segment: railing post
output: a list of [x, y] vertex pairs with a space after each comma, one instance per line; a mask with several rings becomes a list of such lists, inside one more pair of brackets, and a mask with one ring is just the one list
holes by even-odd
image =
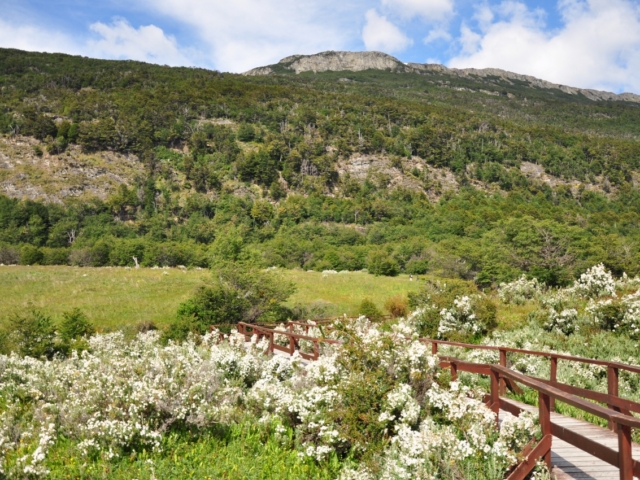
[[[506, 368], [507, 366], [507, 354], [506, 350], [500, 349], [499, 354], [500, 352], [500, 365]], [[500, 396], [504, 396], [506, 393], [506, 383], [505, 379], [501, 378], [500, 377], [499, 390]]]
[[[618, 368], [612, 366], [608, 366], [608, 395], [617, 397], [619, 393], [619, 372]], [[609, 429], [615, 432], [618, 426], [616, 423], [609, 420], [608, 425]], [[621, 410], [614, 405], [608, 404], [608, 408], [612, 409], [619, 412]]]
[[433, 355], [437, 355], [438, 351], [438, 344], [434, 341], [431, 342], [432, 349], [432, 353]]
[[[547, 395], [539, 391], [539, 420], [542, 434], [543, 438], [547, 435], [551, 436], [551, 423], [550, 418], [551, 408], [551, 398]], [[543, 457], [546, 464], [550, 472], [551, 470], [551, 450], [548, 450]]]
[[316, 339], [316, 341], [314, 341], [314, 358], [316, 361], [319, 357], [319, 343]]
[[500, 404], [499, 393], [500, 373], [492, 369], [491, 372], [491, 391], [490, 406], [491, 410], [495, 413], [497, 425], [499, 429], [499, 414]]
[[289, 354], [292, 355], [295, 351], [295, 340], [293, 336], [289, 336]]
[[631, 427], [626, 425], [616, 424], [616, 428], [618, 433], [618, 455], [620, 475], [620, 480], [633, 480], [632, 442]]
[[457, 364], [453, 361], [450, 362], [451, 368], [451, 381], [457, 381], [458, 375], [458, 369]]
[[[552, 384], [557, 382], [557, 374], [558, 358], [552, 356], [550, 359], [551, 363], [550, 368], [550, 380]], [[555, 410], [555, 399], [554, 397], [551, 401], [550, 408], [553, 413]]]
[[272, 356], [274, 353], [274, 335], [275, 334], [271, 333], [269, 335], [269, 352]]

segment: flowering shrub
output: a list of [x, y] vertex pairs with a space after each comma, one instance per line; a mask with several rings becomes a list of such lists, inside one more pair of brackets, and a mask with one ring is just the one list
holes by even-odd
[[540, 284], [536, 278], [528, 280], [524, 274], [518, 279], [509, 283], [501, 283], [498, 290], [498, 296], [504, 303], [520, 305], [524, 304], [527, 300], [536, 298], [540, 295], [544, 284]]
[[553, 309], [549, 309], [548, 318], [545, 324], [545, 328], [547, 331], [559, 333], [566, 335], [570, 335], [579, 330], [578, 319], [578, 313], [576, 309], [564, 309], [559, 313]]
[[461, 331], [467, 333], [476, 334], [482, 332], [482, 327], [478, 321], [472, 307], [471, 297], [467, 296], [457, 297], [450, 308], [445, 308], [440, 311], [440, 323], [438, 329], [438, 335], [442, 338], [448, 333]]
[[632, 294], [623, 296], [622, 299], [609, 299], [596, 301], [591, 300], [585, 309], [586, 313], [590, 316], [595, 325], [604, 329], [628, 334], [632, 338], [640, 338], [640, 290]]
[[[47, 475], [47, 453], [59, 435], [75, 441], [76, 454], [85, 459], [113, 459], [136, 452], [162, 450], [164, 434], [183, 427], [195, 431], [217, 425], [230, 425], [241, 419], [252, 418], [257, 425], [277, 425], [276, 434], [292, 433], [292, 443], [301, 455], [319, 461], [349, 452], [356, 458], [367, 452], [378, 452], [382, 478], [388, 478], [396, 472], [430, 472], [440, 476], [472, 459], [486, 461], [504, 472], [514, 460], [514, 445], [519, 445], [516, 430], [497, 432], [494, 414], [481, 403], [481, 393], [455, 383], [440, 385], [435, 380], [439, 361], [418, 338], [416, 317], [410, 316], [385, 331], [363, 317], [351, 322], [337, 321], [328, 335], [345, 341], [315, 362], [301, 362], [300, 356], [264, 355], [268, 341], [245, 342], [244, 336], [233, 332], [224, 342], [216, 332], [201, 337], [193, 336], [183, 343], [160, 344], [158, 332], [141, 333], [130, 342], [120, 333], [97, 335], [88, 340], [89, 349], [63, 359], [41, 360], [13, 355], [0, 357], [0, 398], [3, 403], [0, 425], [1, 468], [10, 477], [34, 477]], [[353, 470], [352, 475], [369, 475], [366, 470]], [[447, 455], [449, 462], [435, 461]]]
[[616, 281], [616, 290], [622, 290], [637, 289], [640, 285], [640, 277], [638, 276], [631, 278], [623, 271], [621, 278]]
[[582, 274], [579, 279], [575, 281], [572, 289], [578, 294], [590, 298], [596, 298], [602, 296], [616, 296], [616, 283], [610, 272], [605, 268], [603, 264], [599, 264], [592, 267]]

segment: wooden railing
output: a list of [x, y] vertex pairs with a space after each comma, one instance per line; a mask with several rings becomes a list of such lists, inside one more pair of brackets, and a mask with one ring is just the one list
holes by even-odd
[[[276, 330], [242, 322], [237, 325], [239, 333], [245, 335], [245, 339], [248, 340], [254, 335], [258, 336], [258, 341], [266, 337], [269, 341], [268, 353], [272, 353], [276, 350], [282, 351], [292, 355], [297, 351], [302, 358], [309, 360], [317, 360], [320, 354], [320, 343], [333, 344], [339, 344], [339, 341], [308, 336], [294, 333], [290, 331]], [[313, 343], [313, 353], [304, 352], [300, 348], [300, 340]], [[279, 345], [275, 342], [275, 335], [286, 336], [289, 340], [289, 345], [286, 347]]]
[[[640, 413], [640, 403], [619, 397], [618, 384], [620, 370], [640, 374], [640, 367], [620, 363], [546, 352], [504, 347], [469, 344], [424, 338], [420, 341], [432, 345], [432, 354], [437, 354], [440, 345], [470, 349], [495, 351], [499, 353], [499, 364], [480, 364], [466, 361], [450, 356], [440, 356], [440, 366], [451, 369], [453, 380], [461, 371], [490, 376], [491, 391], [486, 404], [498, 415], [500, 409], [519, 415], [522, 410], [519, 406], [505, 398], [507, 388], [520, 393], [519, 384], [537, 391], [539, 415], [542, 437], [538, 444], [529, 444], [521, 454], [522, 460], [508, 476], [508, 480], [522, 480], [531, 472], [538, 460], [542, 458], [550, 468], [552, 437], [556, 437], [620, 469], [620, 480], [632, 480], [634, 476], [640, 477], [640, 463], [632, 458], [632, 428], [640, 428], [640, 419], [633, 416], [631, 412]], [[292, 333], [295, 326], [304, 327], [306, 333], [315, 325], [301, 322], [288, 322], [288, 332], [242, 322], [236, 328], [248, 340], [254, 335], [269, 339], [269, 352], [282, 351], [291, 355], [297, 350], [304, 359], [315, 360], [320, 356], [320, 343], [339, 344], [339, 341]], [[552, 421], [550, 417], [557, 400], [607, 421], [610, 429], [618, 434], [618, 452]], [[608, 393], [598, 392], [557, 382], [558, 361], [566, 361], [607, 367], [608, 383]], [[525, 375], [508, 368], [508, 354], [521, 354], [548, 358], [550, 362], [550, 376], [548, 380]], [[300, 351], [300, 340], [313, 343], [313, 354]], [[276, 334], [289, 338], [289, 345], [285, 347], [274, 342]]]
[[[491, 376], [491, 393], [487, 403], [496, 414], [502, 409], [517, 415], [521, 413], [520, 407], [504, 398], [507, 387], [515, 391], [519, 390], [518, 383], [538, 392], [539, 417], [543, 440], [531, 450], [508, 478], [512, 480], [525, 478], [534, 466], [537, 459], [543, 458], [550, 468], [551, 437], [554, 436], [606, 462], [619, 468], [621, 480], [631, 480], [635, 477], [640, 477], [640, 463], [632, 458], [632, 428], [640, 428], [640, 419], [632, 416], [631, 412], [640, 413], [640, 403], [618, 397], [618, 379], [620, 370], [636, 373], [640, 373], [640, 368], [636, 366], [547, 352], [542, 352], [511, 348], [476, 345], [428, 339], [420, 339], [426, 343], [432, 343], [432, 353], [438, 354], [438, 345], [447, 345], [461, 348], [499, 351], [500, 365], [478, 364], [460, 360], [450, 356], [440, 356], [441, 366], [451, 368], [452, 378], [457, 378], [458, 372], [462, 371]], [[610, 429], [618, 434], [618, 451], [613, 450], [585, 436], [570, 430], [551, 421], [551, 413], [556, 400], [606, 420]], [[557, 382], [557, 366], [559, 360], [603, 366], [607, 368], [608, 376], [608, 393], [597, 392]], [[549, 358], [551, 363], [551, 378], [547, 380], [529, 376], [509, 369], [507, 363], [509, 353], [539, 356]], [[593, 402], [604, 403], [605, 407]]]
[[[512, 353], [542, 357], [548, 358], [550, 362], [550, 380], [537, 379], [557, 387], [557, 369], [559, 360], [607, 367], [608, 389], [607, 394], [592, 391], [566, 385], [561, 387], [566, 391], [585, 398], [607, 404], [610, 409], [628, 414], [632, 412], [640, 413], [640, 404], [619, 398], [619, 374], [621, 370], [633, 373], [640, 374], [640, 367], [620, 363], [580, 357], [549, 352], [544, 352], [513, 348], [470, 344], [423, 338], [421, 341], [432, 344], [432, 354], [438, 354], [438, 345], [443, 345], [471, 349], [495, 351], [499, 352], [499, 364], [505, 368], [508, 364], [508, 354]], [[500, 385], [500, 394], [505, 395], [507, 384], [506, 379], [502, 379]], [[608, 427], [615, 431], [615, 425], [610, 422]], [[550, 409], [555, 410], [553, 401]]]

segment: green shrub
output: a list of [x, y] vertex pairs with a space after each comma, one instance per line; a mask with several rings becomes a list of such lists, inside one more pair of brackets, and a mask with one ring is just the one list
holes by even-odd
[[178, 316], [180, 320], [189, 319], [189, 325], [195, 328], [198, 333], [202, 334], [206, 332], [212, 324], [223, 323], [235, 323], [244, 320], [244, 314], [250, 307], [250, 303], [245, 299], [239, 296], [235, 290], [224, 285], [216, 285], [212, 286], [200, 286], [193, 297], [180, 305], [178, 311]]
[[392, 276], [398, 275], [399, 271], [399, 266], [396, 260], [384, 252], [378, 250], [374, 250], [369, 254], [367, 262], [367, 268], [369, 272], [375, 275]]
[[0, 246], [0, 264], [9, 265], [15, 265], [20, 263], [20, 251], [15, 248], [11, 246]]
[[245, 142], [249, 142], [254, 140], [256, 133], [254, 128], [252, 124], [242, 123], [238, 129], [237, 136], [238, 140]]
[[133, 266], [134, 262], [133, 257], [136, 257], [141, 264], [144, 261], [145, 243], [143, 239], [127, 239], [115, 242], [109, 256], [109, 261], [111, 265], [118, 266]]
[[96, 242], [90, 250], [90, 258], [86, 258], [88, 259], [90, 265], [96, 267], [105, 266], [109, 264], [109, 259], [112, 246], [110, 242], [106, 240], [101, 239]]
[[481, 296], [473, 300], [473, 310], [478, 320], [485, 330], [485, 333], [489, 333], [497, 328], [497, 306], [495, 302], [486, 296]]
[[42, 259], [41, 263], [44, 265], [67, 265], [69, 257], [69, 248], [50, 248], [44, 247], [41, 249], [42, 255]]
[[32, 309], [24, 314], [15, 314], [9, 318], [10, 331], [8, 333], [8, 342], [12, 350], [17, 351], [20, 355], [38, 358], [44, 357], [51, 358], [55, 352], [55, 329], [50, 317], [46, 316], [42, 311], [36, 309]]
[[403, 317], [409, 314], [409, 310], [408, 303], [407, 299], [400, 295], [396, 295], [388, 299], [385, 303], [384, 307], [394, 318]]
[[43, 260], [43, 254], [39, 248], [35, 246], [31, 245], [25, 245], [21, 248], [20, 255], [20, 263], [23, 265], [34, 265], [41, 264]]
[[191, 332], [202, 334], [208, 331], [211, 325], [236, 323], [240, 321], [255, 322], [264, 315], [273, 321], [285, 320], [292, 317], [292, 311], [281, 306], [295, 290], [294, 285], [271, 273], [245, 267], [239, 264], [226, 264], [214, 271], [212, 284], [200, 286], [193, 297], [179, 306], [177, 318], [165, 333], [165, 338], [174, 339], [184, 338]]
[[79, 308], [75, 308], [72, 310], [62, 314], [63, 319], [59, 328], [59, 334], [62, 340], [68, 343], [74, 340], [80, 339], [81, 337], [90, 336], [95, 332], [95, 328], [84, 313]]
[[278, 323], [285, 322], [289, 320], [297, 320], [294, 315], [294, 311], [290, 308], [284, 305], [276, 305], [269, 309], [262, 314], [260, 318], [260, 322], [265, 323]]
[[381, 321], [383, 317], [382, 313], [377, 307], [374, 302], [369, 299], [364, 299], [361, 303], [359, 310], [359, 314], [364, 316], [373, 322]]
[[406, 273], [418, 275], [419, 274], [424, 274], [428, 271], [429, 263], [427, 259], [412, 259], [407, 262], [405, 268]]

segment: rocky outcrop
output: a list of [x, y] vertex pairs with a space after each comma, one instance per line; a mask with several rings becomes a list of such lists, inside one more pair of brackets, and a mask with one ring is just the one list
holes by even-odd
[[404, 63], [392, 56], [381, 52], [353, 52], [330, 51], [311, 55], [296, 55], [284, 58], [276, 65], [254, 68], [243, 75], [271, 75], [280, 71], [300, 73], [305, 72], [350, 71], [354, 72], [372, 69], [377, 70], [389, 70], [397, 72], [418, 73], [426, 74], [431, 73], [442, 74], [463, 77], [473, 77], [484, 80], [489, 77], [501, 79], [508, 82], [513, 80], [526, 83], [535, 88], [556, 89], [571, 95], [582, 95], [593, 101], [624, 101], [640, 103], [640, 95], [629, 93], [618, 94], [590, 89], [584, 89], [553, 83], [530, 76], [493, 68], [479, 69], [472, 68], [464, 69], [448, 68], [442, 65], [434, 64]]
[[[380, 52], [357, 52], [330, 51], [311, 55], [296, 55], [284, 58], [276, 66], [292, 71], [298, 74], [304, 72], [351, 71], [360, 71], [372, 69], [378, 70], [407, 71], [413, 70], [394, 57]], [[261, 67], [248, 71], [243, 75], [268, 75], [274, 73], [273, 65], [266, 67]]]

